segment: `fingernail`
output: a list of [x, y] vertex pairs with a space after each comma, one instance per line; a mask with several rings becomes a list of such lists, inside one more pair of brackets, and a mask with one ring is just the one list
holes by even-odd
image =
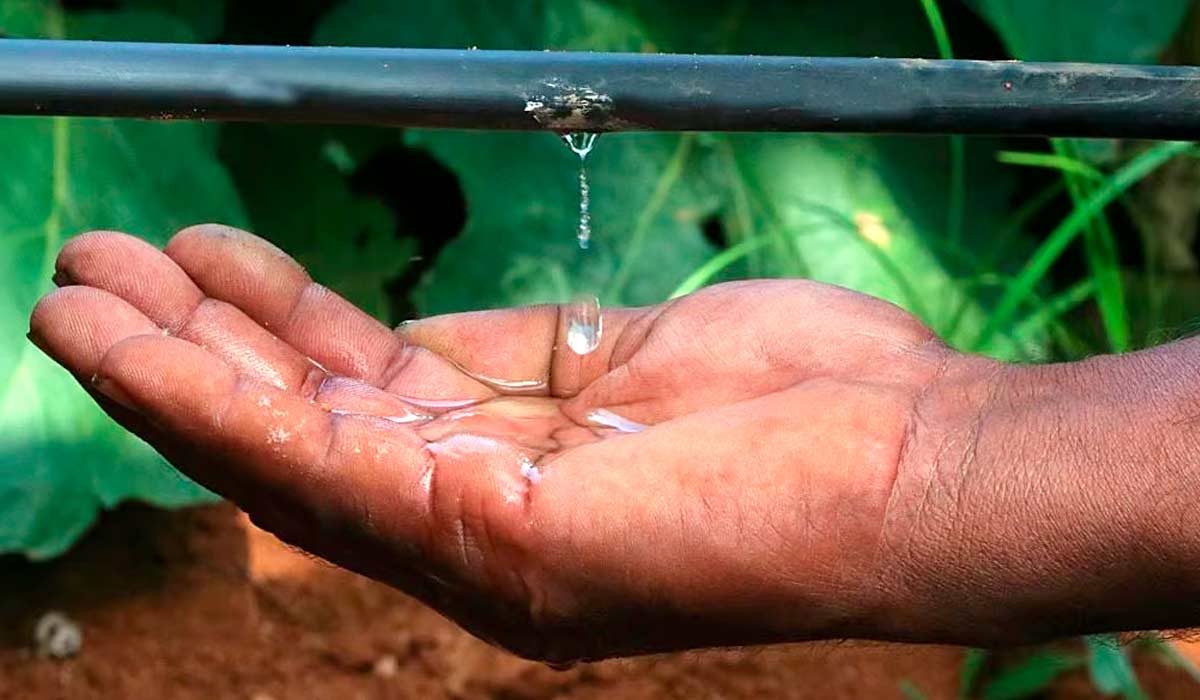
[[70, 286], [75, 284], [75, 282], [71, 275], [65, 269], [57, 269], [52, 278], [52, 280], [55, 285], [59, 287]]
[[96, 391], [105, 397], [125, 408], [135, 412], [138, 410], [129, 396], [114, 380], [97, 376], [93, 376], [91, 380], [91, 384]]
[[409, 319], [401, 322], [396, 326], [394, 332], [401, 339], [407, 341], [407, 335], [416, 330], [421, 322], [421, 319]]

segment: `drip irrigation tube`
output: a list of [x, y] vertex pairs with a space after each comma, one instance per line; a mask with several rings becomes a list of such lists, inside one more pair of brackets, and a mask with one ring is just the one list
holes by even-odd
[[381, 124], [395, 126], [604, 132], [629, 130], [921, 132], [1123, 137], [1191, 140], [1200, 138], [1200, 68], [1183, 67], [866, 58], [818, 58], [461, 50], [233, 46], [25, 40], [0, 40], [0, 114]]

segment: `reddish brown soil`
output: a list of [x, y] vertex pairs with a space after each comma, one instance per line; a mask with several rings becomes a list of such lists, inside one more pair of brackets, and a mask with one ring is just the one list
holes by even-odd
[[[692, 653], [581, 666], [563, 673], [516, 659], [474, 640], [440, 617], [391, 589], [293, 552], [246, 523], [230, 506], [215, 506], [171, 513], [130, 506], [111, 514], [69, 554], [45, 565], [0, 558], [0, 698], [244, 698], [248, 700], [290, 700], [296, 698], [489, 698], [509, 700], [563, 698], [631, 699], [652, 698], [898, 698], [900, 679], [909, 679], [930, 698], [954, 698], [960, 651], [934, 647], [825, 645], [759, 650]], [[37, 658], [30, 649], [33, 621], [46, 610], [62, 610], [81, 624], [85, 637], [82, 653], [66, 662]], [[1139, 671], [1152, 698], [1193, 697], [1197, 687], [1179, 673], [1151, 659], [1138, 659]], [[1086, 677], [1079, 674], [1060, 683], [1054, 698], [1090, 698]]]

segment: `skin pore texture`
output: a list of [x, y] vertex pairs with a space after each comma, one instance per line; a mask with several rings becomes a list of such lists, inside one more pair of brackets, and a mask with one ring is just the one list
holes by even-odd
[[596, 351], [578, 356], [566, 347], [566, 315], [555, 305], [428, 317], [390, 330], [314, 281], [287, 254], [249, 233], [209, 224], [183, 230], [162, 251], [120, 232], [95, 232], [72, 239], [58, 257], [54, 290], [32, 313], [30, 339], [73, 374], [112, 418], [147, 441], [183, 472], [234, 502], [283, 540], [408, 592], [487, 640], [530, 658], [559, 662], [689, 648], [839, 638], [860, 638], [993, 645], [1103, 630], [1183, 627], [1200, 620], [1196, 528], [1196, 345], [1187, 340], [1146, 352], [1036, 368], [1005, 365], [949, 349], [917, 320], [888, 302], [801, 279], [722, 284], [654, 307], [603, 310], [604, 334]]

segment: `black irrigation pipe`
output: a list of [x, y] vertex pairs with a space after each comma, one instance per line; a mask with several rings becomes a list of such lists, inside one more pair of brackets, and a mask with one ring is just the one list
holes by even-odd
[[1200, 138], [1200, 68], [871, 58], [817, 58], [447, 50], [187, 45], [23, 40], [0, 40], [0, 114], [107, 116], [149, 118], [348, 123], [457, 128], [607, 132], [627, 130], [930, 132], [1128, 137], [1190, 140]]

